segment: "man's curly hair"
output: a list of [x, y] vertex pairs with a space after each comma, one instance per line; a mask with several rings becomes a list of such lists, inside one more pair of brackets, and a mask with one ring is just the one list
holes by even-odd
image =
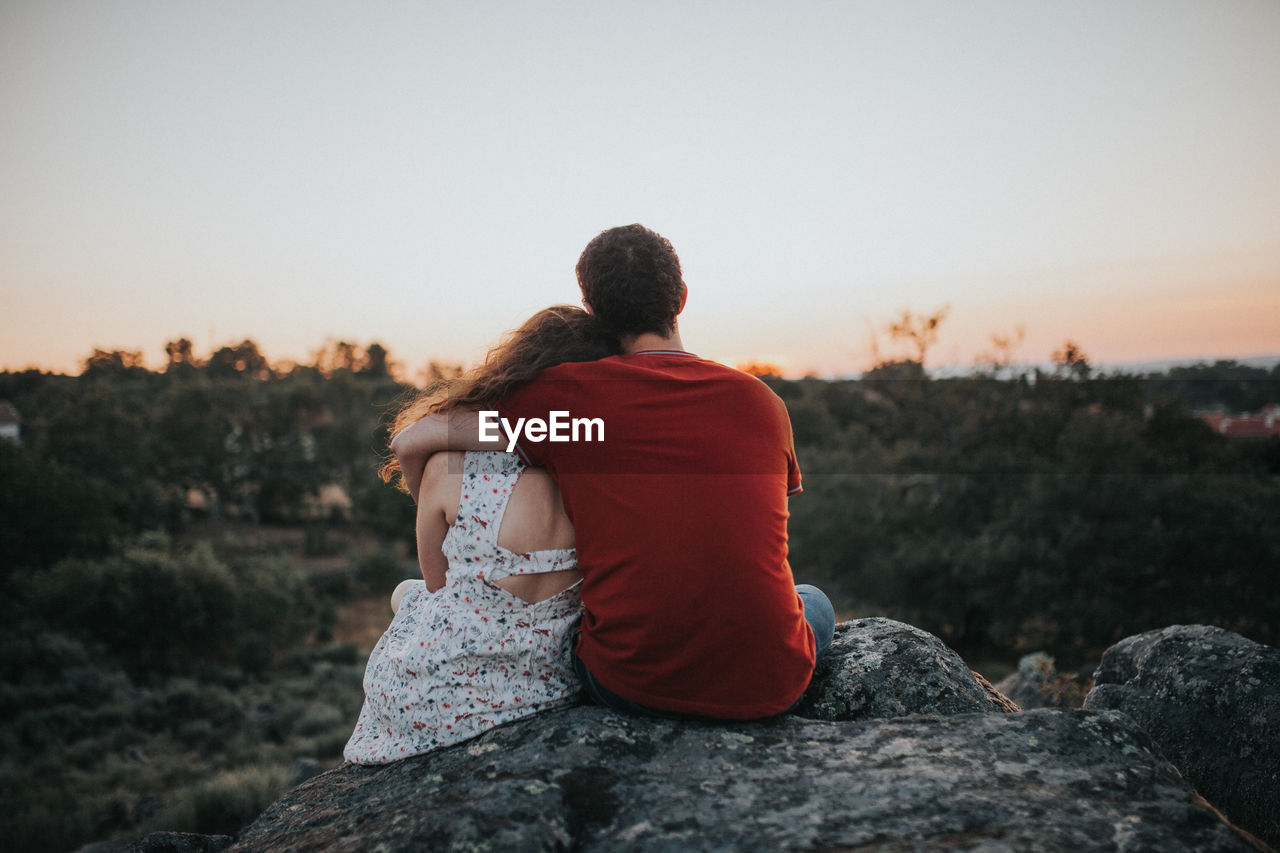
[[670, 335], [675, 327], [675, 319], [681, 308], [685, 289], [679, 260], [670, 241], [639, 223], [605, 230], [590, 241], [582, 252], [576, 267], [576, 274], [585, 301], [594, 315], [615, 335], [628, 336], [650, 333]]

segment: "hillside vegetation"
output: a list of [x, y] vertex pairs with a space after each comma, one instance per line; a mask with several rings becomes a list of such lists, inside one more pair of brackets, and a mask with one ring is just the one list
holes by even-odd
[[[131, 353], [94, 352], [78, 377], [37, 372], [0, 373], [0, 394], [22, 413], [22, 443], [0, 440], [0, 719], [0, 792], [8, 806], [0, 831], [14, 849], [69, 849], [90, 840], [157, 829], [233, 833], [307, 769], [335, 765], [360, 705], [364, 657], [389, 616], [384, 597], [399, 578], [413, 573], [411, 501], [375, 477], [389, 409], [411, 389], [393, 378], [385, 348], [335, 345], [309, 366], [273, 367], [250, 341], [197, 360], [186, 341], [174, 341], [166, 369], [151, 372]], [[916, 359], [884, 362], [858, 380], [766, 379], [790, 410], [806, 491], [791, 500], [791, 562], [797, 579], [826, 587], [843, 615], [886, 615], [935, 633], [969, 660], [1014, 660], [1025, 650], [1048, 650], [1065, 667], [1089, 666], [1120, 637], [1179, 622], [1209, 622], [1271, 645], [1279, 643], [1280, 441], [1228, 442], [1193, 415], [1193, 408], [1255, 409], [1280, 400], [1280, 374], [1227, 362], [1147, 377], [1096, 374], [1079, 348], [1065, 347], [1052, 370], [1020, 371], [999, 363], [965, 378], [931, 379]]]

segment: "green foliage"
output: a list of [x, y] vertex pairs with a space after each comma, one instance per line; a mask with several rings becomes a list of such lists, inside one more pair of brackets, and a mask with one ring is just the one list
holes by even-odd
[[158, 528], [179, 530], [192, 511], [271, 522], [308, 519], [320, 487], [333, 483], [350, 494], [371, 473], [375, 456], [386, 448], [385, 412], [406, 390], [391, 376], [389, 354], [380, 345], [370, 345], [361, 356], [352, 347], [347, 356], [322, 357], [335, 364], [279, 370], [271, 366], [251, 340], [219, 349], [204, 363], [195, 358], [189, 341], [178, 340], [166, 346], [170, 361], [164, 373], [147, 372], [135, 353], [95, 351], [81, 376], [71, 377], [30, 371], [0, 374], [0, 398], [10, 399], [22, 414], [25, 451], [42, 464], [57, 464], [84, 477], [110, 484], [121, 494], [111, 513], [132, 532]]
[[1192, 408], [1205, 410], [1220, 409], [1230, 412], [1254, 412], [1265, 406], [1280, 401], [1280, 365], [1267, 369], [1221, 360], [1211, 364], [1201, 364], [1171, 368], [1165, 375], [1148, 377], [1152, 393], [1165, 398], [1179, 398], [1185, 400]]
[[373, 594], [386, 593], [404, 579], [415, 576], [416, 572], [405, 567], [397, 556], [394, 550], [386, 546], [382, 546], [358, 559], [356, 573], [357, 582], [366, 591]]
[[202, 664], [235, 662], [251, 673], [262, 673], [276, 656], [317, 630], [322, 609], [306, 579], [282, 560], [257, 560], [226, 565], [206, 543], [187, 550], [174, 550], [162, 534], [143, 537], [119, 555], [95, 560], [72, 558], [22, 580], [19, 590], [30, 618], [66, 634], [96, 645], [136, 678], [195, 671]]
[[[23, 415], [23, 444], [0, 443], [0, 476], [6, 487], [0, 510], [0, 721], [0, 836], [13, 849], [74, 849], [90, 840], [160, 829], [234, 833], [291, 783], [291, 768], [298, 757], [335, 765], [360, 706], [364, 655], [351, 646], [311, 646], [336, 623], [335, 595], [349, 596], [356, 568], [337, 557], [358, 534], [341, 514], [321, 520], [317, 499], [321, 487], [334, 485], [351, 495], [374, 483], [374, 457], [385, 448], [384, 412], [406, 389], [392, 378], [389, 353], [375, 344], [361, 352], [345, 345], [322, 365], [286, 370], [271, 366], [249, 340], [198, 360], [189, 341], [173, 341], [163, 373], [148, 372], [135, 352], [94, 352], [79, 378], [31, 371], [0, 373], [0, 398], [11, 400]], [[303, 575], [280, 530], [246, 526], [243, 522], [310, 522], [301, 539], [304, 553], [330, 561], [314, 575]], [[194, 519], [207, 518], [227, 534], [208, 545], [180, 546], [154, 530], [180, 531]], [[386, 496], [400, 522], [371, 513], [390, 538], [412, 537], [413, 503], [402, 495]], [[369, 581], [399, 571], [390, 552], [376, 553], [362, 564]]]
[[0, 794], [7, 806], [0, 815], [0, 834], [8, 848], [26, 850], [67, 850], [110, 835], [136, 836], [152, 830], [233, 833], [253, 818], [293, 782], [290, 768], [298, 758], [317, 759], [323, 767], [337, 764], [362, 700], [360, 685], [365, 660], [349, 646], [315, 647], [291, 655], [289, 668], [270, 682], [243, 681], [233, 688], [183, 676], [140, 687], [81, 642], [63, 635], [7, 630], [0, 633], [0, 661], [5, 679], [0, 694]]
[[0, 439], [0, 554], [0, 592], [8, 587], [10, 577], [17, 572], [43, 568], [67, 556], [89, 556], [107, 553], [125, 530], [118, 513], [124, 498], [117, 490], [94, 478], [85, 476], [57, 463], [41, 460], [26, 448]]
[[[71, 849], [92, 839], [159, 829], [233, 833], [290, 782], [286, 770], [298, 756], [336, 763], [360, 704], [364, 655], [352, 645], [318, 646], [335, 623], [335, 600], [361, 589], [385, 593], [411, 571], [394, 546], [413, 540], [414, 503], [377, 479], [373, 468], [386, 443], [385, 414], [405, 389], [391, 378], [386, 350], [334, 343], [310, 367], [275, 368], [250, 341], [221, 349], [202, 363], [182, 340], [172, 342], [165, 372], [148, 372], [134, 353], [94, 352], [80, 378], [26, 371], [0, 374], [0, 398], [12, 400], [23, 415], [23, 446], [0, 442], [0, 573], [0, 796], [7, 803], [0, 834], [14, 849]], [[1278, 373], [1226, 363], [1146, 378], [1099, 374], [1078, 346], [1064, 345], [1051, 372], [1018, 373], [1004, 357], [985, 375], [934, 381], [920, 366], [946, 310], [925, 318], [904, 314], [888, 331], [917, 358], [885, 362], [857, 381], [765, 379], [789, 405], [806, 491], [791, 501], [790, 560], [798, 580], [822, 584], [845, 613], [890, 615], [932, 630], [971, 659], [1045, 649], [1069, 666], [1090, 661], [1119, 636], [1178, 622], [1210, 622], [1271, 644], [1279, 643], [1280, 441], [1231, 444], [1191, 415], [1194, 407], [1254, 410], [1277, 400]], [[177, 546], [164, 534], [203, 514], [227, 532], [212, 545]], [[332, 483], [352, 498], [352, 518], [318, 518], [317, 494]], [[336, 557], [361, 528], [387, 544], [346, 561]], [[300, 550], [322, 568], [305, 577], [283, 551]]]
[[233, 835], [253, 820], [291, 786], [291, 771], [287, 766], [249, 766], [224, 772], [196, 784], [182, 794], [175, 804], [152, 819], [151, 824], [158, 830], [211, 834]]
[[1095, 376], [1079, 349], [1067, 348], [1057, 372], [999, 381], [986, 376], [934, 381], [910, 363], [888, 363], [857, 382], [794, 382], [784, 395], [793, 416], [806, 493], [791, 502], [791, 563], [798, 578], [827, 585], [848, 611], [887, 613], [933, 631], [968, 656], [1045, 649], [1067, 661], [1084, 661], [1125, 635], [1178, 622], [1209, 622], [1275, 644], [1280, 604], [1273, 579], [1280, 562], [1280, 518], [1268, 510], [1280, 497], [1280, 484], [1268, 467], [1268, 456], [1222, 439], [1191, 415], [1185, 401], [1161, 397], [1150, 384], [1131, 376]]
[[352, 496], [354, 521], [363, 528], [372, 532], [385, 542], [403, 541], [413, 550], [416, 546], [415, 531], [416, 507], [410, 497], [389, 484], [383, 482], [371, 473], [361, 478]]

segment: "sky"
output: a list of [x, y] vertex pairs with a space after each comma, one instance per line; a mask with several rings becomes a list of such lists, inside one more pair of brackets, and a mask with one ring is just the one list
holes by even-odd
[[200, 356], [250, 337], [274, 361], [308, 361], [325, 342], [383, 343], [412, 379], [428, 361], [469, 362], [539, 307], [580, 298], [572, 270], [583, 245], [603, 228], [639, 221], [670, 238], [680, 255], [691, 295], [679, 325], [688, 350], [727, 363], [771, 361], [791, 375], [849, 376], [907, 350], [884, 332], [898, 313], [949, 310], [928, 366], [967, 366], [990, 348], [990, 335], [1017, 335], [1016, 361], [1041, 362], [1070, 338], [1096, 363], [1280, 355], [1280, 3], [1275, 0], [1014, 0], [845, 2], [416, 2], [296, 0], [0, 0], [0, 368], [75, 371], [94, 348], [141, 350], [151, 367], [163, 365], [165, 342], [187, 336]]

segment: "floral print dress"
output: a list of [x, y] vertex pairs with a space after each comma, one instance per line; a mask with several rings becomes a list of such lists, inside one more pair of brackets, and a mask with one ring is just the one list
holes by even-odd
[[441, 545], [448, 562], [444, 587], [431, 594], [420, 581], [404, 595], [400, 608], [371, 654], [364, 678], [365, 701], [343, 757], [357, 764], [382, 764], [464, 741], [498, 725], [572, 702], [581, 687], [570, 665], [572, 633], [581, 612], [577, 584], [542, 602], [529, 604], [493, 583], [501, 577], [577, 568], [573, 548], [517, 553], [497, 545], [497, 537], [511, 492], [523, 466], [516, 455], [503, 452], [469, 452], [465, 454], [462, 492], [457, 518]]

